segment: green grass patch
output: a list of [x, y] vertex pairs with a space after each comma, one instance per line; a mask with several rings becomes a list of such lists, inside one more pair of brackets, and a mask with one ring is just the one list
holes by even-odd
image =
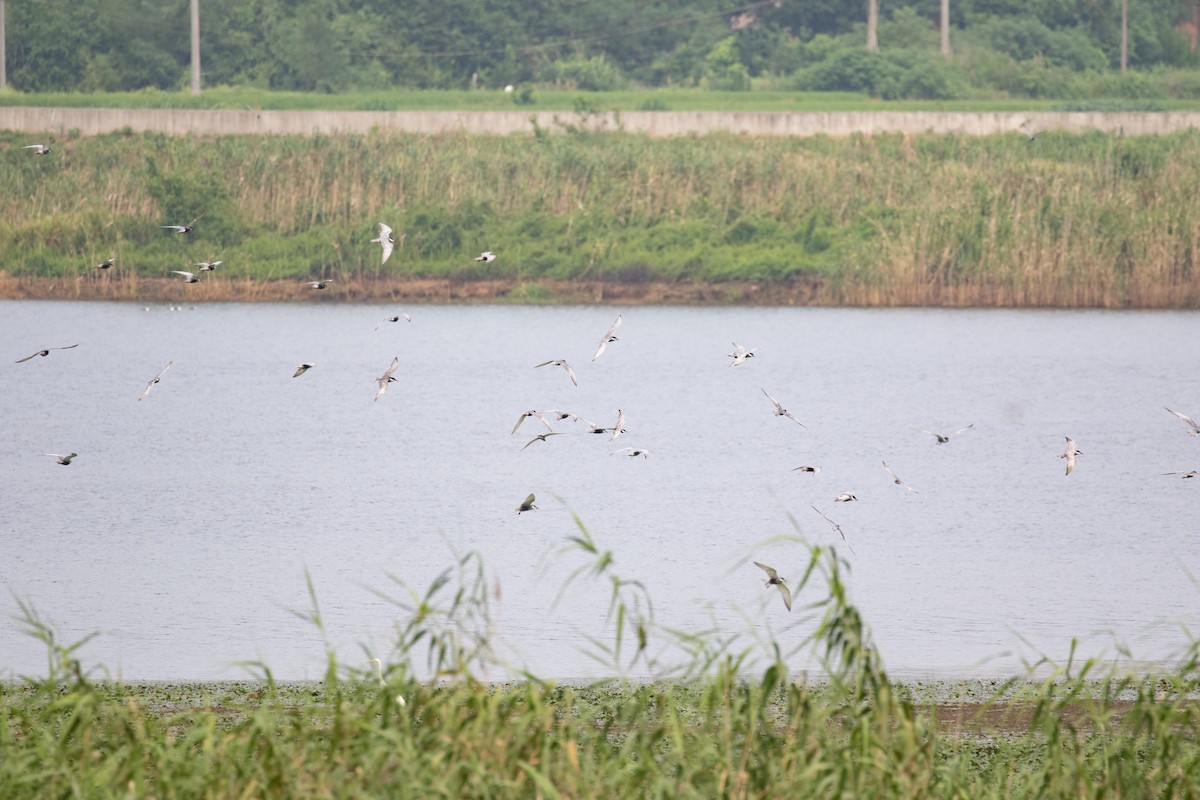
[[[299, 798], [405, 796], [434, 797], [881, 797], [894, 798], [1191, 797], [1200, 793], [1199, 647], [1191, 641], [1174, 668], [1154, 675], [1128, 674], [1090, 662], [1042, 663], [1021, 679], [960, 684], [896, 684], [889, 678], [863, 617], [846, 599], [845, 567], [835, 551], [783, 536], [770, 540], [807, 553], [808, 567], [792, 588], [807, 604], [777, 640], [743, 646], [736, 635], [678, 631], [657, 626], [646, 588], [621, 576], [615, 554], [601, 547], [581, 524], [559, 553], [571, 563], [563, 591], [581, 579], [613, 587], [609, 608], [597, 616], [606, 631], [588, 646], [615, 678], [589, 685], [563, 685], [531, 675], [515, 683], [491, 684], [478, 679], [491, 668], [489, 590], [480, 556], [468, 552], [421, 593], [398, 583], [378, 596], [397, 607], [396, 640], [376, 664], [342, 665], [330, 651], [324, 679], [310, 684], [279, 683], [262, 663], [256, 680], [216, 684], [129, 684], [98, 679], [102, 671], [79, 663], [79, 643], [61, 644], [30, 602], [21, 601], [23, 624], [48, 648], [48, 674], [0, 685], [0, 793], [11, 800], [52, 796]], [[812, 653], [824, 671], [817, 681], [790, 673], [787, 663], [802, 653]], [[618, 678], [636, 665], [653, 671], [653, 680], [633, 682]], [[322, 629], [315, 588], [309, 583], [312, 611], [298, 613]], [[655, 656], [666, 643], [681, 656], [668, 663]]]

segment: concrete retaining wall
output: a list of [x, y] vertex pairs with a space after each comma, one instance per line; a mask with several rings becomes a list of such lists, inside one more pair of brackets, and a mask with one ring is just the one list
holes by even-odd
[[608, 113], [582, 119], [572, 112], [476, 111], [418, 111], [412, 112], [197, 110], [27, 107], [0, 107], [0, 128], [31, 134], [62, 136], [74, 129], [87, 136], [122, 130], [158, 131], [170, 134], [311, 134], [364, 133], [374, 129], [416, 133], [458, 133], [505, 135], [532, 131], [531, 118], [548, 131], [561, 131], [564, 124], [599, 129], [621, 129], [657, 137], [700, 135], [721, 132], [752, 136], [794, 136], [872, 134], [896, 132], [981, 135], [1018, 131], [1027, 120], [1035, 131], [1061, 130], [1077, 133], [1092, 130], [1129, 135], [1161, 134], [1200, 126], [1200, 112], [1116, 113], [1064, 112], [676, 112], [672, 111]]

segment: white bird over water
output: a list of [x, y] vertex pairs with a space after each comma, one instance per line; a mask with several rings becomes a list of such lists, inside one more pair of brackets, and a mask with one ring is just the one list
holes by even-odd
[[615, 321], [605, 334], [600, 341], [595, 354], [592, 360], [595, 361], [605, 350], [608, 344], [612, 342], [619, 341], [615, 334], [622, 322], [622, 316], [620, 313]]
[[199, 282], [199, 279], [193, 272], [173, 270], [173, 274], [178, 274], [184, 277], [184, 283], [193, 284]]
[[1065, 451], [1059, 457], [1067, 460], [1065, 474], [1070, 475], [1076, 464], [1077, 457], [1083, 453], [1077, 449], [1075, 441], [1070, 437], [1065, 437], [1066, 441]]
[[371, 240], [371, 243], [381, 243], [382, 251], [381, 265], [386, 263], [393, 251], [394, 245], [393, 229], [383, 223], [378, 223], [380, 229], [379, 234], [376, 238]]
[[919, 493], [919, 492], [900, 479], [885, 461], [882, 462], [884, 468], [892, 477], [895, 484], [903, 487], [912, 493]]
[[293, 375], [293, 379], [303, 374], [307, 371], [316, 365], [312, 363], [303, 363], [298, 366]]
[[610, 437], [610, 441], [614, 440], [619, 437], [622, 433], [627, 432], [624, 426], [625, 420], [625, 416], [622, 410], [619, 409], [618, 414], [618, 418], [616, 424], [612, 429], [612, 436]]
[[45, 348], [34, 353], [28, 356], [18, 360], [13, 363], [22, 363], [30, 360], [36, 357], [45, 357], [49, 355], [50, 351], [55, 350], [61, 350], [72, 349], [79, 346], [78, 344], [68, 346]]
[[845, 492], [840, 494], [835, 497], [835, 502], [848, 502], [857, 501], [858, 499], [854, 493], [850, 492]]
[[790, 612], [792, 603], [792, 597], [790, 589], [786, 584], [786, 579], [780, 577], [775, 569], [759, 562], [755, 561], [754, 564], [765, 572], [768, 576], [765, 582], [765, 586], [776, 586], [780, 592], [786, 609]]
[[536, 365], [535, 368], [538, 368], [550, 365], [563, 367], [573, 384], [577, 386], [578, 385], [576, 376], [572, 368], [569, 363], [562, 359], [552, 359]]
[[630, 447], [626, 447], [612, 453], [612, 455], [625, 454], [630, 457], [639, 457], [648, 458], [649, 454], [650, 454], [648, 450]]
[[1191, 470], [1187, 471], [1179, 471], [1164, 473], [1164, 475], [1180, 475], [1182, 479], [1187, 479], [1197, 477], [1200, 473], [1196, 470]]
[[785, 417], [791, 420], [801, 427], [806, 427], [802, 423], [783, 407], [779, 401], [763, 389], [761, 390], [774, 406], [774, 416]]
[[169, 361], [160, 372], [149, 381], [143, 391], [137, 399], [140, 401], [148, 395], [155, 384], [159, 383], [162, 377], [173, 365], [173, 361]]
[[376, 402], [385, 392], [389, 383], [396, 380], [393, 376], [399, 365], [399, 361], [398, 356], [393, 358], [389, 366], [381, 376], [375, 380], [379, 387], [374, 399]]
[[734, 351], [727, 355], [733, 359], [730, 365], [732, 367], [742, 364], [748, 359], [755, 357], [755, 351], [757, 348], [748, 349], [741, 345], [733, 343]]
[[952, 437], [957, 436], [973, 428], [974, 424], [972, 423], [957, 430], [950, 434], [942, 434], [931, 431], [922, 431], [936, 437], [937, 444], [946, 444]]
[[821, 471], [821, 466], [803, 465], [792, 469], [792, 471], [799, 471], [807, 473], [815, 474]]
[[1188, 416], [1180, 412], [1167, 408], [1166, 409], [1164, 409], [1187, 424], [1189, 428], [1188, 433], [1189, 436], [1196, 436], [1200, 435], [1200, 424]]
[[78, 456], [78, 453], [74, 452], [68, 454], [44, 454], [44, 455], [56, 458], [59, 465], [70, 465], [73, 459]]
[[40, 144], [33, 144], [22, 147], [22, 149], [32, 149], [35, 155], [45, 155], [52, 152], [52, 148], [46, 145]]
[[521, 414], [509, 435], [514, 435], [526, 418], [533, 417], [542, 422], [549, 431], [554, 432], [552, 427], [542, 412], [535, 410], [530, 410]]
[[479, 262], [489, 262], [494, 261], [497, 257], [492, 251], [484, 251], [474, 258], [474, 261]]

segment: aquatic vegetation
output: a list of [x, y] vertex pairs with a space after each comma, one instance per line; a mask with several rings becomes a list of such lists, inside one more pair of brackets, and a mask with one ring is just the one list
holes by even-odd
[[[203, 259], [222, 259], [221, 271], [206, 273], [195, 299], [255, 299], [271, 282], [333, 278], [351, 300], [358, 284], [431, 278], [463, 282], [494, 280], [535, 287], [520, 296], [541, 302], [552, 281], [641, 284], [651, 282], [804, 286], [806, 302], [826, 304], [1195, 307], [1200, 304], [1195, 219], [1200, 218], [1200, 135], [1193, 132], [1147, 137], [1044, 132], [1031, 142], [1020, 130], [993, 137], [906, 135], [796, 138], [686, 137], [662, 140], [616, 131], [492, 137], [374, 133], [366, 135], [174, 137], [134, 132], [70, 139], [49, 158], [13, 160], [5, 174], [10, 189], [0, 201], [0, 241], [8, 277], [71, 277], [62, 290], [80, 296], [141, 297], [155, 284]], [[372, 240], [382, 222], [395, 229], [394, 254], [384, 264]], [[161, 229], [203, 214], [185, 240]], [[504, 256], [490, 263], [473, 260], [485, 247]], [[90, 267], [113, 254], [116, 266], [98, 273]], [[0, 134], [9, 149], [25, 140]]]
[[[598, 612], [609, 633], [590, 642], [591, 652], [618, 677], [634, 664], [649, 666], [661, 677], [648, 682], [608, 681], [582, 686], [563, 686], [531, 675], [519, 682], [491, 685], [480, 678], [492, 658], [489, 589], [479, 554], [466, 553], [421, 593], [393, 575], [393, 589], [376, 593], [397, 607], [396, 639], [390, 652], [360, 666], [341, 665], [331, 650], [324, 680], [308, 684], [277, 683], [267, 665], [255, 664], [259, 680], [224, 684], [126, 684], [104, 680], [77, 660], [80, 643], [62, 644], [31, 603], [19, 600], [23, 624], [47, 645], [47, 675], [0, 685], [0, 792], [6, 797], [304, 797], [419, 796], [924, 797], [1195, 796], [1200, 790], [1196, 692], [1200, 651], [1193, 641], [1172, 671], [1152, 676], [1100, 671], [1094, 662], [1040, 665], [1042, 677], [929, 690], [892, 683], [861, 615], [847, 599], [846, 567], [834, 550], [782, 537], [808, 556], [807, 570], [791, 579], [801, 609], [774, 641], [741, 647], [737, 636], [664, 630], [655, 624], [649, 588], [620, 577], [616, 555], [600, 546], [579, 520], [560, 555], [577, 563], [563, 585], [595, 580], [611, 586], [609, 605]], [[823, 666], [820, 680], [790, 673], [787, 662], [802, 650], [814, 652]], [[316, 589], [309, 580], [311, 610], [297, 613], [323, 631]], [[685, 656], [670, 662], [658, 646], [667, 640]]]

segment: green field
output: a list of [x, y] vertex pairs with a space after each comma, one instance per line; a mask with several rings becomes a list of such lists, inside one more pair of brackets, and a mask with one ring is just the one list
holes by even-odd
[[[1145, 137], [1045, 133], [1032, 142], [1019, 132], [989, 137], [905, 135], [757, 139], [723, 135], [662, 140], [622, 132], [590, 133], [574, 127], [568, 114], [559, 129], [504, 137], [375, 133], [366, 135], [173, 137], [156, 133], [69, 137], [43, 158], [23, 149], [27, 136], [0, 133], [0, 166], [6, 191], [0, 199], [0, 250], [10, 277], [104, 279], [107, 296], [139, 297], [138, 279], [167, 279], [201, 261], [223, 260], [204, 297], [257, 299], [233, 281], [420, 279], [503, 280], [518, 286], [557, 281], [757, 283], [812, 286], [812, 302], [850, 304], [1193, 307], [1200, 305], [1200, 194], [1200, 133]], [[396, 229], [396, 251], [385, 266], [373, 239], [380, 221]], [[181, 238], [161, 228], [200, 217], [194, 233]], [[118, 266], [102, 275], [90, 268], [113, 254]], [[471, 259], [484, 249], [501, 256], [485, 266]]]
[[[260, 679], [229, 684], [123, 684], [79, 662], [79, 645], [60, 643], [29, 602], [22, 602], [24, 623], [48, 648], [48, 674], [0, 685], [0, 793], [8, 800], [53, 797], [108, 798], [551, 797], [925, 798], [1194, 797], [1200, 794], [1200, 747], [1196, 696], [1200, 647], [1187, 644], [1175, 667], [1157, 675], [1125, 674], [1090, 663], [1041, 664], [1041, 678], [937, 686], [893, 684], [857, 610], [847, 602], [842, 564], [832, 550], [809, 547], [809, 569], [794, 579], [797, 619], [770, 641], [747, 645], [735, 636], [669, 631], [656, 626], [639, 583], [622, 580], [611, 553], [598, 547], [583, 528], [570, 544], [584, 558], [571, 580], [594, 580], [613, 586], [604, 639], [593, 640], [591, 650], [618, 675], [632, 665], [652, 666], [656, 680], [565, 687], [536, 677], [497, 686], [479, 679], [491, 667], [485, 570], [477, 554], [467, 554], [424, 593], [398, 604], [397, 640], [376, 671], [368, 663], [344, 666], [330, 652], [325, 680], [314, 684], [278, 684], [265, 664], [253, 665]], [[814, 652], [825, 674], [815, 683], [790, 673], [786, 663], [802, 652]], [[651, 656], [666, 641], [688, 654], [672, 665], [655, 662]], [[303, 614], [321, 629], [319, 606], [311, 586], [312, 610]]]

